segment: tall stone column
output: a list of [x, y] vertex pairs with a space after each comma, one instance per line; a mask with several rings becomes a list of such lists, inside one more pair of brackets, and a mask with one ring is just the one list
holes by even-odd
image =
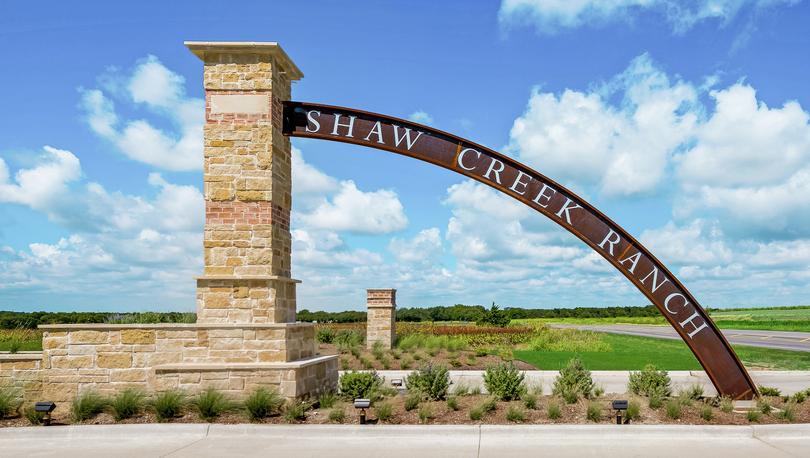
[[366, 340], [368, 348], [372, 348], [374, 344], [378, 342], [382, 344], [384, 348], [388, 349], [392, 348], [396, 338], [395, 322], [396, 318], [396, 289], [367, 289], [367, 335]]
[[187, 42], [186, 46], [204, 62], [205, 113], [204, 138], [204, 191], [206, 210], [204, 238], [205, 273], [197, 279], [197, 310], [199, 323], [275, 323], [294, 322], [296, 317], [296, 282], [290, 275], [291, 236], [289, 228], [291, 204], [291, 147], [289, 138], [282, 134], [282, 102], [290, 98], [291, 82], [304, 76], [277, 43]]

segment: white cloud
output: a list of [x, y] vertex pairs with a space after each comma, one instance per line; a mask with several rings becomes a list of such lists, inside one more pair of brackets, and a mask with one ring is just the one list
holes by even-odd
[[428, 113], [422, 110], [419, 110], [408, 116], [408, 120], [419, 123], [427, 125], [432, 125], [434, 120], [432, 116]]
[[398, 261], [404, 263], [418, 263], [426, 261], [442, 253], [442, 245], [441, 234], [439, 228], [430, 228], [421, 231], [412, 238], [408, 239], [392, 238], [389, 244], [389, 249]]
[[[144, 106], [151, 114], [164, 117], [174, 126], [175, 131], [163, 130], [154, 126], [149, 120], [141, 119], [122, 122], [116, 113], [114, 103], [99, 89], [83, 90], [81, 104], [91, 129], [100, 136], [111, 142], [125, 155], [131, 159], [163, 169], [180, 171], [202, 169], [202, 127], [204, 120], [204, 102], [200, 99], [186, 97], [183, 77], [167, 69], [155, 56], [148, 56], [137, 64], [125, 85], [129, 98], [137, 107]], [[116, 77], [108, 76], [108, 80]]]
[[503, 26], [527, 25], [534, 26], [538, 32], [552, 34], [561, 30], [579, 27], [585, 25], [601, 25], [613, 22], [631, 21], [641, 12], [652, 11], [663, 15], [670, 23], [676, 33], [681, 33], [704, 21], [711, 20], [719, 21], [722, 26], [726, 25], [745, 10], [755, 13], [765, 9], [796, 4], [801, 0], [692, 0], [688, 1], [674, 0], [503, 0], [499, 12], [499, 20]]
[[14, 181], [11, 181], [7, 164], [0, 157], [0, 202], [22, 204], [52, 216], [59, 210], [59, 205], [63, 203], [70, 183], [79, 179], [81, 175], [81, 168], [79, 159], [70, 151], [62, 150], [49, 146], [44, 146], [45, 154], [40, 157], [37, 165], [31, 168], [18, 170], [14, 177]]
[[378, 234], [393, 232], [405, 228], [408, 222], [403, 207], [396, 194], [392, 191], [383, 189], [370, 192], [364, 192], [358, 189], [355, 183], [351, 180], [341, 182], [339, 190], [331, 199], [325, 199], [312, 212], [300, 214], [301, 221], [306, 225], [313, 228], [360, 233]]
[[[664, 177], [669, 159], [680, 145], [688, 139], [698, 118], [697, 93], [694, 87], [679, 80], [671, 82], [669, 77], [655, 65], [646, 54], [633, 60], [626, 70], [601, 87], [589, 93], [567, 90], [559, 96], [534, 89], [524, 114], [516, 119], [510, 133], [510, 143], [507, 149], [517, 155], [521, 160], [551, 176], [583, 186], [595, 186], [607, 195], [619, 196], [649, 193], [655, 190]], [[619, 106], [611, 105], [609, 101], [616, 94], [622, 97]]]

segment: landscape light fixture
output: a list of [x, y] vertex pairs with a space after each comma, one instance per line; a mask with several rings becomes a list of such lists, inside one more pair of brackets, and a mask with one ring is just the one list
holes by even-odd
[[360, 424], [362, 425], [366, 424], [366, 409], [369, 408], [371, 403], [370, 399], [354, 399], [354, 407], [360, 410]]
[[395, 378], [390, 380], [392, 381], [390, 382], [392, 386], [398, 388], [402, 388], [403, 384], [403, 380], [400, 378]]
[[622, 417], [622, 413], [628, 409], [628, 400], [613, 400], [612, 403], [612, 407], [616, 412], [616, 424], [623, 424]]
[[50, 425], [51, 419], [51, 412], [56, 408], [56, 404], [53, 402], [47, 401], [49, 402], [36, 402], [34, 411], [38, 412], [42, 412], [46, 414], [46, 418], [44, 420], [44, 425], [46, 426]]

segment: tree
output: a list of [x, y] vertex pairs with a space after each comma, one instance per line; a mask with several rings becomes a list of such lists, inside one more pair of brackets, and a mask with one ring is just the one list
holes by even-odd
[[502, 310], [493, 302], [491, 307], [477, 323], [479, 325], [491, 325], [500, 327], [504, 327], [508, 325], [511, 320], [507, 312]]

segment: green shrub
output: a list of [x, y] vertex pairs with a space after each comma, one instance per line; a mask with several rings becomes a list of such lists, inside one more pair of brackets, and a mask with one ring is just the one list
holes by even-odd
[[391, 364], [390, 360], [386, 357], [384, 357], [379, 360], [384, 370], [388, 370], [391, 368]]
[[458, 400], [455, 396], [451, 396], [447, 398], [447, 404], [448, 408], [456, 412], [459, 408]]
[[8, 341], [8, 346], [9, 350], [8, 350], [11, 354], [15, 354], [19, 352], [22, 348], [23, 344], [22, 340], [16, 337], [14, 337]]
[[337, 423], [342, 423], [345, 419], [346, 415], [345, 411], [342, 407], [338, 407], [332, 409], [329, 414], [329, 418], [330, 422]]
[[453, 390], [453, 395], [458, 396], [465, 396], [469, 394], [469, 387], [465, 384], [461, 383], [457, 385], [456, 385], [454, 389]]
[[454, 358], [454, 359], [449, 360], [449, 363], [452, 367], [457, 368], [462, 366], [462, 364], [459, 360]]
[[402, 370], [409, 370], [413, 361], [409, 358], [407, 357], [403, 357], [400, 362], [400, 366]]
[[199, 394], [192, 402], [192, 404], [201, 419], [211, 422], [224, 413], [231, 409], [231, 403], [223, 393], [213, 388], [208, 388]]
[[321, 393], [318, 399], [318, 404], [320, 408], [332, 408], [337, 401], [337, 395], [331, 391], [326, 391], [328, 392]]
[[375, 407], [374, 411], [378, 420], [383, 421], [387, 421], [392, 417], [393, 413], [393, 406], [388, 403], [381, 403]]
[[308, 403], [299, 401], [291, 400], [287, 402], [284, 408], [283, 416], [284, 420], [288, 423], [295, 423], [306, 420], [306, 412], [309, 407]]
[[349, 351], [355, 358], [359, 360], [362, 356], [361, 349], [358, 345], [354, 345], [354, 346], [349, 347]]
[[587, 397], [591, 394], [594, 384], [589, 370], [585, 369], [582, 363], [577, 357], [568, 362], [568, 364], [559, 371], [559, 375], [555, 379], [553, 387], [553, 394], [562, 396], [567, 403], [574, 403], [580, 396]]
[[510, 406], [507, 410], [506, 415], [506, 419], [511, 422], [517, 423], [524, 422], [526, 418], [524, 411], [519, 408], [515, 406]]
[[781, 392], [778, 388], [759, 385], [758, 388], [759, 391], [761, 396], [771, 396], [776, 397], [781, 396]]
[[80, 422], [88, 420], [103, 412], [110, 402], [104, 397], [93, 391], [88, 391], [74, 398], [71, 404], [71, 417], [74, 422]]
[[284, 399], [274, 390], [269, 390], [263, 387], [259, 387], [254, 391], [245, 399], [244, 404], [246, 410], [251, 421], [260, 421], [269, 416], [279, 413], [280, 410], [284, 403]]
[[682, 404], [676, 400], [671, 400], [666, 403], [666, 413], [667, 417], [671, 419], [676, 420], [680, 418], [682, 414]]
[[408, 389], [420, 392], [429, 399], [436, 400], [440, 400], [445, 399], [450, 384], [449, 377], [449, 373], [446, 367], [429, 363], [420, 369], [407, 376], [405, 382]]
[[658, 393], [654, 392], [649, 395], [648, 401], [648, 406], [652, 409], [659, 409], [663, 405], [664, 401], [664, 397]]
[[502, 363], [496, 365], [487, 367], [483, 376], [484, 384], [490, 394], [497, 396], [500, 400], [511, 400], [518, 399], [527, 391], [524, 382], [525, 374], [521, 372], [511, 363]]
[[602, 418], [602, 407], [597, 403], [593, 402], [589, 402], [587, 407], [586, 414], [586, 418], [591, 421], [595, 422], [599, 422]]
[[561, 419], [562, 413], [560, 405], [556, 403], [549, 403], [547, 410], [547, 415], [549, 419], [554, 420]]
[[29, 422], [30, 424], [35, 426], [40, 425], [43, 423], [46, 417], [46, 413], [42, 412], [36, 411], [34, 406], [32, 405], [25, 408], [23, 412], [25, 417]]
[[797, 403], [803, 403], [806, 399], [807, 394], [803, 391], [800, 391], [795, 393], [789, 398], [792, 402], [799, 404]]
[[755, 410], [751, 410], [747, 412], [747, 420], [750, 422], [759, 422], [761, 418], [761, 414], [759, 411]]
[[6, 386], [0, 386], [0, 419], [5, 417], [14, 415], [19, 409], [22, 403], [18, 390], [12, 387]]
[[343, 396], [350, 400], [361, 398], [371, 398], [372, 394], [379, 388], [382, 383], [382, 379], [374, 372], [361, 372], [353, 371], [344, 373], [340, 378], [340, 391]]
[[419, 408], [418, 415], [420, 422], [424, 424], [428, 422], [428, 421], [434, 417], [433, 412], [431, 406], [428, 404], [424, 404]]
[[786, 421], [791, 423], [795, 421], [795, 409], [793, 404], [784, 404], [781, 409], [781, 410], [777, 415], [778, 418]]
[[184, 393], [180, 391], [166, 391], [157, 395], [153, 400], [151, 404], [156, 414], [157, 420], [160, 422], [165, 422], [181, 415], [186, 403], [186, 397]]
[[406, 411], [410, 411], [416, 408], [421, 403], [422, 399], [422, 395], [417, 391], [411, 393], [405, 398], [404, 403], [404, 407]]
[[111, 410], [116, 421], [127, 419], [139, 414], [143, 409], [145, 402], [145, 396], [142, 391], [131, 388], [127, 388], [114, 396], [110, 403]]
[[676, 399], [679, 402], [684, 406], [692, 406], [693, 400], [686, 391], [682, 391], [678, 396]]
[[772, 412], [772, 406], [765, 400], [761, 398], [757, 400], [757, 407], [759, 411], [763, 414], [768, 415]]
[[713, 419], [714, 415], [712, 407], [708, 405], [704, 405], [701, 409], [700, 413], [700, 417], [704, 420], [706, 421], [710, 421]]
[[485, 412], [490, 412], [495, 410], [497, 406], [497, 404], [498, 398], [494, 396], [490, 396], [481, 403], [480, 405], [484, 411]]
[[363, 343], [363, 336], [359, 332], [351, 330], [345, 330], [345, 329], [336, 333], [333, 338], [333, 341], [339, 349], [351, 349], [356, 347]]
[[336, 336], [336, 333], [334, 329], [327, 327], [322, 327], [317, 330], [316, 336], [316, 340], [321, 343], [328, 344], [332, 344]]
[[481, 388], [480, 386], [476, 386], [471, 388], [470, 389], [470, 395], [480, 395], [481, 393]]
[[384, 386], [378, 391], [385, 397], [392, 397], [396, 396], [399, 392], [400, 391], [396, 388], [392, 386]]
[[656, 366], [648, 363], [642, 371], [629, 373], [628, 391], [638, 395], [649, 396], [654, 392], [658, 393], [664, 397], [668, 397], [671, 393], [671, 381], [666, 370], [657, 370]]
[[350, 362], [348, 359], [344, 358], [340, 358], [340, 360], [341, 370], [345, 371], [349, 370], [350, 366]]
[[598, 386], [596, 386], [593, 390], [593, 395], [596, 399], [597, 398], [601, 397], [604, 393], [605, 392], [604, 388], [600, 385]]
[[422, 360], [424, 358], [422, 354], [418, 352], [415, 352], [413, 355], [413, 360], [418, 361]]
[[688, 388], [680, 393], [681, 396], [687, 398], [691, 400], [698, 400], [702, 398], [704, 393], [703, 385], [698, 384], [693, 384]]
[[364, 357], [360, 357], [360, 363], [364, 370], [370, 370], [374, 369], [374, 366], [372, 361]]
[[391, 349], [390, 352], [391, 356], [396, 360], [400, 360], [402, 356], [402, 352], [399, 350], [395, 349]]
[[732, 400], [728, 397], [725, 397], [725, 396], [720, 398], [719, 405], [721, 411], [725, 413], [731, 413], [733, 409], [733, 404]]
[[641, 407], [640, 402], [633, 400], [628, 403], [628, 407], [626, 413], [626, 417], [628, 421], [634, 421], [640, 419], [640, 415]]
[[489, 350], [483, 347], [480, 347], [475, 349], [475, 356], [480, 357], [484, 357], [488, 355], [489, 354]]
[[525, 393], [521, 398], [525, 407], [531, 410], [537, 410], [537, 401], [538, 399], [536, 394], [530, 393]]
[[484, 410], [479, 406], [477, 406], [470, 409], [469, 415], [470, 419], [474, 421], [478, 421], [482, 419], [484, 414]]

